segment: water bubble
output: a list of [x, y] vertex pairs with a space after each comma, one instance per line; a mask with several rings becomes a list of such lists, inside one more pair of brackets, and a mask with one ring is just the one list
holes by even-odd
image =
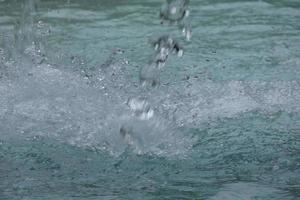
[[153, 41], [152, 40], [152, 44], [157, 52], [167, 51], [170, 52], [177, 52], [181, 50], [182, 50], [182, 48], [177, 41], [176, 41], [169, 36], [165, 35], [164, 35]]
[[189, 0], [168, 0], [161, 6], [160, 15], [161, 23], [163, 23], [166, 21], [170, 22], [171, 23], [176, 23], [182, 20], [189, 15], [189, 12], [187, 8], [188, 6]]
[[189, 0], [168, 0], [161, 6], [160, 15], [161, 23], [169, 22], [169, 24], [177, 24], [180, 30], [181, 29], [183, 33], [183, 34], [188, 41], [190, 40], [191, 36], [191, 28], [189, 23], [187, 20], [190, 14], [190, 12], [188, 9]]
[[152, 41], [152, 45], [154, 46], [154, 50], [155, 48], [157, 55], [156, 53], [155, 61], [157, 65], [159, 68], [163, 67], [167, 59], [169, 54], [175, 52], [180, 58], [183, 54], [183, 50], [181, 46], [175, 40], [168, 36], [162, 36], [160, 37], [154, 41]]
[[179, 56], [177, 57], [182, 57], [183, 55], [183, 51], [184, 50], [180, 49], [177, 54]]
[[191, 29], [188, 27], [184, 27], [182, 30], [182, 32], [185, 37], [187, 41], [190, 41], [192, 34]]
[[157, 63], [158, 68], [162, 68], [164, 66], [169, 54], [169, 50], [165, 48], [161, 48], [158, 54], [156, 55], [155, 59], [156, 65]]

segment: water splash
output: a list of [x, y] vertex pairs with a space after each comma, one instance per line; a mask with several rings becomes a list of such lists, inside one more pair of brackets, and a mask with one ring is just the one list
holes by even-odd
[[[151, 85], [149, 86], [155, 87], [159, 85], [160, 81], [160, 70], [164, 67], [166, 62], [168, 58], [171, 53], [176, 53], [180, 58], [183, 54], [183, 49], [176, 40], [167, 35], [163, 35], [157, 39], [152, 39], [150, 42], [154, 48], [155, 52], [154, 58], [150, 60], [148, 65], [144, 66], [141, 70], [139, 76], [142, 86]], [[187, 9], [188, 1], [182, 0], [184, 1], [177, 0], [171, 1], [167, 0], [167, 2], [161, 6], [160, 17], [163, 23], [164, 21], [168, 21], [171, 23], [175, 23], [182, 27], [187, 39], [190, 39], [190, 30], [184, 21], [185, 18], [189, 16], [189, 12]], [[146, 99], [136, 98], [130, 98], [127, 103], [127, 104], [135, 115], [142, 120], [148, 120], [148, 124], [149, 123], [154, 114], [154, 111], [149, 104]], [[125, 126], [121, 126], [120, 133], [123, 137], [126, 142], [132, 146], [132, 141], [131, 137], [132, 127], [125, 128]], [[155, 121], [155, 126], [157, 126], [161, 123]], [[152, 141], [149, 138], [148, 141]]]
[[[140, 79], [143, 85], [157, 86], [160, 82], [159, 79], [160, 69], [165, 66], [165, 64], [170, 54], [174, 52], [180, 57], [183, 56], [183, 49], [181, 45], [174, 39], [168, 35], [163, 35], [156, 39], [152, 39], [150, 42], [154, 48], [156, 52], [155, 51], [154, 59], [150, 60], [149, 64], [143, 67], [142, 68], [140, 74]], [[189, 15], [188, 5], [189, 1], [187, 0], [167, 0], [161, 7], [160, 14], [161, 24], [167, 22], [172, 25], [175, 24], [180, 28], [181, 28], [183, 33], [187, 40], [190, 40], [191, 36], [191, 29], [189, 24], [186, 19]]]
[[154, 48], [155, 52], [154, 59], [150, 60], [149, 64], [143, 67], [140, 72], [140, 80], [143, 86], [148, 85], [155, 87], [159, 85], [160, 81], [159, 76], [160, 78], [160, 72], [161, 70], [165, 65], [170, 54], [175, 53], [180, 57], [183, 55], [183, 49], [179, 44], [178, 42], [173, 39], [169, 36], [164, 35], [154, 40], [154, 39], [150, 41], [151, 44]]
[[161, 7], [160, 14], [161, 24], [167, 23], [172, 24], [176, 24], [181, 29], [183, 34], [186, 38], [189, 41], [191, 37], [191, 28], [189, 23], [187, 19], [189, 16], [190, 11], [188, 10], [189, 0], [167, 0]]
[[[193, 62], [199, 62], [196, 67], [202, 68], [206, 61], [196, 56], [205, 54], [210, 60], [208, 70], [215, 78], [218, 71], [213, 59], [222, 60], [229, 72], [243, 76], [254, 71], [249, 70], [237, 71], [242, 68], [234, 59], [227, 60], [229, 55], [241, 58], [250, 57], [255, 62], [242, 61], [247, 65], [256, 69], [252, 81], [234, 81], [231, 76], [229, 81], [212, 81], [192, 71], [188, 75], [175, 71], [177, 77], [166, 80], [157, 89], [140, 87], [136, 78], [127, 78], [124, 74], [137, 75], [135, 65], [125, 65], [117, 55], [108, 58], [108, 66], [105, 70], [93, 71], [94, 85], [87, 84], [87, 79], [79, 71], [85, 67], [90, 67], [84, 55], [75, 54], [78, 40], [72, 39], [72, 46], [64, 51], [79, 56], [71, 61], [72, 69], [49, 58], [40, 64], [31, 59], [31, 53], [39, 49], [24, 51], [31, 46], [31, 42], [24, 46], [22, 55], [28, 59], [24, 62], [15, 56], [16, 63], [7, 58], [7, 49], [15, 43], [7, 42], [3, 52], [5, 57], [0, 66], [4, 78], [0, 79], [0, 138], [1, 160], [0, 167], [5, 177], [0, 187], [7, 199], [21, 198], [29, 199], [50, 198], [48, 199], [79, 198], [94, 198], [98, 197], [120, 199], [166, 198], [173, 199], [252, 199], [296, 199], [299, 195], [299, 168], [297, 164], [300, 146], [298, 141], [299, 119], [300, 84], [297, 77], [282, 81], [282, 76], [290, 76], [285, 69], [294, 70], [300, 62], [288, 62], [298, 50], [295, 25], [297, 9], [258, 3], [232, 2], [221, 3], [211, 2], [196, 8], [211, 20], [201, 19], [202, 27], [198, 29], [203, 47], [193, 46], [197, 51], [189, 55], [192, 59], [184, 63], [189, 70], [193, 70]], [[288, 43], [290, 50], [276, 46], [280, 70], [274, 69], [274, 65], [263, 66], [265, 71], [258, 70], [262, 67], [257, 61], [256, 52], [257, 48], [268, 51], [269, 45], [278, 39]], [[71, 30], [100, 34], [93, 28], [100, 25], [99, 20], [73, 25], [75, 20], [60, 20], [54, 27], [64, 29], [70, 25], [75, 29], [68, 29], [73, 35], [87, 37]], [[283, 22], [284, 38], [276, 34], [274, 38], [263, 38], [255, 31], [262, 32], [264, 36], [272, 34], [260, 26], [244, 25], [245, 20], [252, 23], [263, 23], [265, 28], [273, 19], [277, 29]], [[228, 15], [239, 16], [239, 23], [234, 19], [233, 29], [242, 33], [220, 34], [224, 30], [221, 26]], [[99, 51], [99, 46], [106, 42], [97, 43], [98, 36], [82, 43], [96, 44], [93, 50], [84, 50], [83, 54], [92, 54]], [[221, 44], [227, 50], [207, 55], [207, 51]], [[5, 72], [15, 75], [12, 68], [26, 68], [14, 79]], [[117, 20], [107, 17], [103, 22], [114, 26]], [[80, 5], [76, 5], [66, 12], [80, 12]], [[143, 113], [153, 110], [153, 117], [143, 117]], [[231, 43], [238, 52], [243, 45], [243, 52], [238, 54], [229, 47]], [[195, 141], [190, 138], [191, 133], [197, 135], [201, 139]], [[266, 18], [265, 11], [272, 16], [284, 16], [279, 20], [275, 17]], [[141, 11], [139, 6], [131, 16], [136, 19], [136, 14]], [[131, 45], [131, 41], [122, 41], [127, 47]], [[121, 33], [120, 39], [131, 36]], [[89, 6], [90, 2], [75, 1]], [[281, 75], [268, 74], [272, 70]], [[153, 61], [158, 52], [153, 50]], [[133, 8], [137, 4], [128, 2]], [[248, 47], [253, 47], [254, 51], [248, 51]], [[59, 48], [66, 48], [64, 42]], [[181, 81], [181, 75], [188, 77]], [[62, 37], [54, 36], [55, 41]], [[165, 68], [168, 73], [174, 70]], [[117, 22], [116, 29], [121, 28]], [[212, 42], [211, 37], [218, 39]], [[108, 44], [115, 43], [111, 39]], [[5, 140], [9, 136], [13, 140]], [[180, 158], [186, 154], [185, 160]], [[46, 5], [52, 5], [49, 0]], [[63, 17], [65, 11], [60, 11]], [[108, 47], [104, 45], [101, 50]]]
[[183, 49], [179, 44], [178, 42], [173, 39], [169, 36], [162, 36], [157, 39], [158, 40], [152, 41], [152, 46], [153, 44], [155, 51], [156, 49], [157, 55], [155, 61], [158, 64], [159, 68], [161, 64], [162, 65], [164, 66], [164, 64], [167, 60], [169, 54], [173, 52], [177, 53], [177, 54], [180, 58], [183, 54]]
[[138, 118], [142, 120], [146, 120], [151, 119], [154, 115], [154, 111], [150, 106], [148, 102], [144, 99], [140, 98], [130, 98], [129, 100], [128, 98], [127, 104], [132, 111]]

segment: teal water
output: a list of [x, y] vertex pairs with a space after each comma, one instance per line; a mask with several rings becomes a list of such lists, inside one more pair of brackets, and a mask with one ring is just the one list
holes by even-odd
[[[75, 199], [195, 199], [226, 200], [279, 199], [295, 200], [300, 198], [300, 22], [300, 3], [295, 0], [262, 1], [190, 0], [190, 21], [192, 28], [192, 41], [186, 41], [176, 26], [161, 25], [158, 12], [163, 1], [153, 0], [103, 0], [99, 1], [59, 0], [1, 0], [0, 5], [0, 200]], [[159, 75], [160, 85], [155, 88], [142, 87], [139, 81], [139, 71], [153, 57], [153, 49], [149, 44], [149, 39], [163, 34], [169, 34], [183, 46], [184, 52], [182, 57], [170, 56]], [[128, 104], [128, 98], [145, 98], [154, 115], [143, 120]]]

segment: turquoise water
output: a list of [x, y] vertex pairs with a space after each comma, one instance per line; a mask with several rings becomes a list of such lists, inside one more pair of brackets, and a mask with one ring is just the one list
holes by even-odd
[[[295, 200], [300, 198], [300, 14], [300, 4], [297, 0], [266, 1], [190, 0], [190, 22], [192, 29], [191, 41], [186, 41], [176, 26], [160, 25], [159, 12], [162, 1], [154, 0], [101, 0], [35, 1], [1, 0], [0, 5], [0, 200], [75, 199], [195, 199], [226, 200], [279, 199]], [[168, 34], [182, 45], [184, 52], [182, 57], [170, 55], [165, 65], [158, 75], [161, 83], [156, 87], [143, 87], [139, 80], [139, 71], [152, 59], [154, 50], [148, 42], [153, 38]], [[141, 100], [147, 108], [148, 115], [144, 116], [132, 101]]]

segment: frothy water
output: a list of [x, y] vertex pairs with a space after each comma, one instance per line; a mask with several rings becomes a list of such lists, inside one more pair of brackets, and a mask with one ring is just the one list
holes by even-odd
[[[3, 119], [9, 123], [3, 126], [3, 134], [9, 128], [9, 138], [14, 134], [26, 137], [43, 136], [52, 137], [74, 145], [102, 149], [116, 155], [123, 153], [126, 148], [130, 147], [139, 154], [150, 153], [170, 155], [183, 154], [192, 144], [192, 140], [186, 139], [173, 128], [172, 124], [155, 113], [147, 101], [132, 97], [129, 95], [140, 96], [139, 90], [134, 82], [130, 83], [126, 79], [125, 63], [114, 63], [115, 56], [122, 53], [122, 49], [114, 49], [103, 65], [92, 68], [83, 69], [84, 74], [78, 74], [60, 70], [52, 63], [47, 61], [47, 57], [42, 52], [43, 43], [35, 35], [34, 15], [36, 2], [32, 1], [25, 4], [24, 11], [28, 16], [25, 20], [29, 26], [22, 25], [21, 30], [15, 33], [16, 37], [15, 43], [20, 45], [12, 59], [21, 58], [21, 64], [18, 59], [13, 61], [16, 68], [13, 73], [18, 77], [12, 82], [8, 80], [9, 84], [2, 88], [4, 107], [8, 108], [3, 113]], [[164, 48], [161, 43], [157, 44], [160, 49]], [[168, 41], [172, 46], [177, 45], [172, 41]], [[9, 96], [5, 95], [7, 90], [11, 91]], [[38, 21], [36, 25], [40, 26], [42, 22]]]
[[[208, 199], [299, 199], [300, 111], [300, 82], [298, 78], [299, 28], [299, 6], [296, 1], [264, 2], [219, 2], [174, 0], [162, 2], [153, 0], [124, 2], [112, 1], [42, 1], [28, 0], [22, 2], [5, 0], [0, 2], [0, 186], [0, 199]], [[191, 38], [191, 23], [193, 27], [193, 38]]]

